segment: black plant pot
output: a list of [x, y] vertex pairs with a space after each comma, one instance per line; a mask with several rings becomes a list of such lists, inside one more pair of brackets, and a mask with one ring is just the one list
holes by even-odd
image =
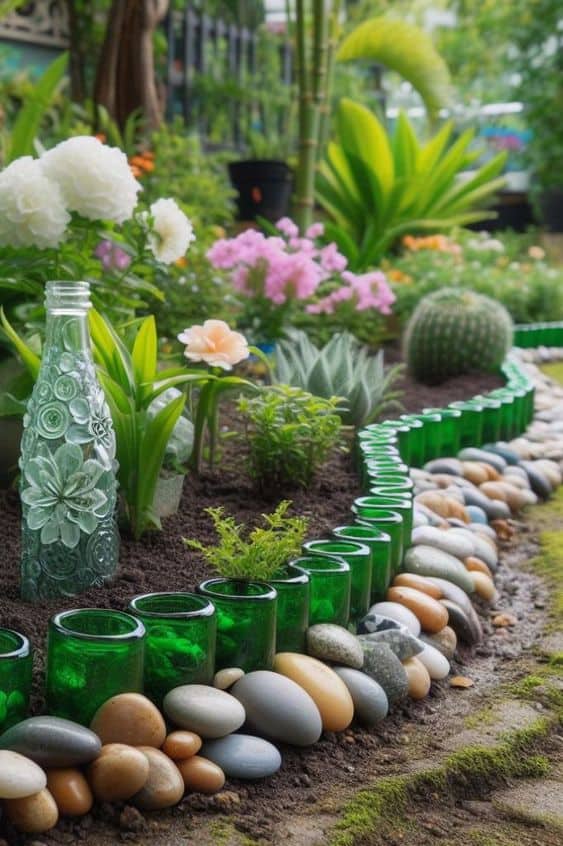
[[550, 232], [559, 233], [563, 233], [563, 187], [553, 187], [543, 192], [539, 199], [539, 205], [542, 221], [546, 229]]
[[244, 221], [251, 221], [260, 216], [274, 223], [289, 213], [293, 181], [292, 171], [285, 162], [274, 160], [245, 160], [229, 163], [228, 167], [230, 179], [233, 186], [238, 192], [237, 202], [238, 210], [238, 219]]

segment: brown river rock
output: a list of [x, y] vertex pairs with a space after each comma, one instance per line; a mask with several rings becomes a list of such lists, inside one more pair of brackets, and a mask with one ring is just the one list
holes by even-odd
[[489, 476], [485, 467], [481, 463], [470, 461], [464, 461], [462, 464], [464, 478], [476, 485], [481, 485], [489, 480]]
[[211, 761], [198, 755], [196, 755], [188, 759], [177, 763], [178, 768], [182, 776], [184, 783], [186, 789], [195, 792], [200, 792], [206, 794], [213, 794], [221, 790], [225, 782], [225, 776], [221, 768]]
[[488, 576], [492, 579], [492, 573], [490, 569], [486, 563], [480, 559], [474, 556], [468, 556], [464, 561], [465, 566], [468, 571], [473, 572], [480, 572]]
[[202, 739], [195, 733], [185, 730], [178, 730], [170, 733], [167, 737], [162, 747], [162, 751], [170, 758], [176, 761], [190, 758], [198, 753], [202, 745]]
[[42, 833], [48, 831], [57, 824], [59, 815], [56, 803], [48, 789], [45, 788], [33, 795], [24, 798], [4, 800], [4, 809], [7, 816], [17, 830], [27, 833]]
[[176, 764], [162, 752], [149, 746], [144, 746], [139, 749], [147, 758], [149, 765], [149, 776], [142, 789], [133, 797], [132, 802], [138, 807], [144, 810], [158, 810], [176, 805], [183, 797], [185, 788], [183, 778]]
[[413, 657], [402, 662], [408, 678], [408, 695], [413, 699], [418, 700], [427, 696], [429, 692], [431, 684], [431, 680], [428, 671], [422, 662], [415, 657]]
[[448, 614], [446, 609], [435, 599], [419, 590], [409, 587], [392, 587], [388, 590], [387, 597], [389, 601], [397, 602], [408, 608], [416, 615], [419, 620], [423, 630], [430, 633], [436, 633], [445, 627], [448, 622]]
[[274, 671], [290, 678], [306, 691], [316, 704], [321, 716], [323, 728], [328, 731], [343, 731], [351, 723], [354, 713], [353, 701], [347, 688], [344, 683], [330, 667], [313, 657], [295, 653], [278, 653], [275, 657], [273, 667]]
[[143, 695], [136, 693], [124, 693], [112, 697], [101, 706], [93, 717], [90, 727], [100, 738], [103, 744], [120, 743], [135, 746], [151, 746], [157, 748], [161, 748], [166, 736], [166, 726], [162, 715], [153, 703]]
[[393, 582], [393, 587], [406, 587], [415, 589], [435, 599], [440, 599], [443, 595], [440, 588], [425, 577], [409, 573], [400, 573], [395, 578]]
[[112, 802], [129, 799], [143, 787], [149, 776], [149, 761], [142, 751], [131, 746], [123, 744], [112, 743], [103, 746], [100, 755], [87, 769], [87, 778], [94, 794], [98, 800]]
[[63, 816], [81, 816], [89, 812], [93, 804], [93, 795], [86, 779], [81, 771], [75, 768], [61, 768], [48, 771], [47, 776], [47, 787], [55, 801], [59, 812]]
[[498, 595], [495, 585], [492, 579], [483, 573], [474, 570], [470, 575], [474, 584], [476, 593], [482, 598], [488, 601], [494, 601]]

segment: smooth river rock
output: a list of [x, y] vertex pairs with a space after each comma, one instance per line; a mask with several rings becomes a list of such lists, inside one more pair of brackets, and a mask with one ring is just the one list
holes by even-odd
[[432, 547], [422, 545], [415, 547], [411, 547], [406, 553], [403, 564], [403, 569], [408, 572], [412, 572], [418, 575], [429, 577], [436, 577], [448, 580], [456, 584], [468, 594], [472, 593], [474, 589], [473, 584], [463, 564], [454, 556]]
[[358, 636], [361, 643], [385, 643], [401, 661], [420, 653], [422, 647], [419, 640], [405, 628], [401, 629], [392, 629]]
[[353, 700], [356, 719], [367, 726], [374, 726], [387, 716], [389, 706], [387, 696], [380, 684], [363, 672], [347, 667], [335, 667], [334, 670], [346, 686]]
[[245, 720], [245, 710], [238, 700], [227, 692], [209, 686], [193, 684], [180, 686], [170, 691], [164, 698], [163, 708], [169, 719], [177, 725], [195, 733], [203, 738], [215, 738], [222, 737], [236, 730], [242, 726]]
[[[231, 692], [242, 704], [246, 713], [246, 726], [249, 730], [281, 742], [298, 746], [308, 746], [318, 741], [323, 729], [320, 712], [310, 695], [298, 684], [290, 678], [276, 672], [264, 671], [255, 671], [247, 674], [234, 685]], [[363, 655], [360, 644], [356, 641], [361, 654], [361, 659], [363, 664]]]
[[483, 449], [469, 447], [461, 450], [458, 454], [458, 459], [465, 461], [482, 462], [491, 465], [497, 472], [501, 473], [507, 467], [507, 462], [502, 456], [495, 452], [490, 452]]
[[426, 668], [432, 680], [440, 680], [446, 677], [450, 671], [450, 664], [445, 655], [432, 645], [421, 642], [421, 646], [425, 647], [416, 656], [418, 659]]
[[18, 831], [26, 833], [42, 833], [50, 830], [57, 824], [59, 815], [56, 803], [49, 790], [43, 789], [33, 795], [17, 799], [7, 799], [4, 803], [4, 809], [7, 817]]
[[520, 466], [524, 469], [528, 477], [532, 491], [541, 499], [548, 499], [552, 492], [552, 486], [547, 477], [536, 467], [534, 462], [527, 461], [523, 461]]
[[161, 748], [166, 736], [166, 726], [161, 713], [149, 699], [141, 694], [135, 693], [123, 693], [112, 697], [101, 706], [93, 717], [90, 727], [100, 738], [103, 744], [118, 743], [135, 746], [149, 746], [157, 748]]
[[33, 761], [14, 751], [1, 750], [0, 755], [0, 799], [15, 799], [24, 798], [36, 793], [46, 787], [47, 779], [45, 772]]
[[520, 457], [514, 450], [510, 449], [509, 445], [503, 442], [499, 442], [493, 444], [489, 443], [483, 445], [482, 449], [486, 452], [498, 455], [509, 465], [517, 465], [520, 461]]
[[158, 810], [176, 805], [183, 797], [185, 788], [184, 781], [180, 772], [174, 762], [161, 751], [149, 746], [142, 746], [138, 749], [146, 756], [149, 764], [149, 775], [143, 787], [131, 800], [138, 808], [145, 810]]
[[149, 762], [147, 756], [137, 748], [123, 744], [112, 743], [103, 746], [99, 757], [89, 765], [86, 773], [89, 784], [96, 798], [100, 801], [115, 802], [129, 799], [143, 787], [149, 777]]
[[361, 669], [363, 662], [363, 653], [357, 638], [344, 627], [332, 624], [318, 624], [308, 628], [306, 635], [307, 649], [308, 654], [323, 661], [349, 666], [356, 669]]
[[364, 646], [364, 665], [363, 672], [378, 683], [385, 691], [390, 707], [396, 702], [406, 697], [408, 690], [408, 678], [402, 663], [392, 651], [387, 644], [367, 643]]
[[445, 599], [440, 601], [448, 611], [449, 617], [449, 625], [456, 633], [459, 640], [470, 645], [474, 645], [482, 640], [482, 630], [476, 614], [473, 619], [456, 603], [450, 600]]
[[186, 790], [193, 792], [203, 793], [209, 795], [216, 793], [223, 788], [225, 781], [225, 775], [221, 768], [211, 761], [198, 755], [195, 755], [188, 759], [177, 763], [178, 768], [182, 776]]
[[214, 677], [213, 682], [214, 687], [223, 690], [227, 690], [237, 681], [244, 676], [244, 669], [233, 667], [231, 668], [225, 668], [217, 672]]
[[467, 505], [466, 508], [472, 522], [473, 523], [477, 523], [485, 525], [488, 523], [487, 515], [485, 511], [480, 507], [475, 505]]
[[377, 614], [373, 612], [368, 612], [364, 618], [359, 622], [357, 628], [358, 634], [366, 634], [378, 631], [406, 628], [398, 621], [386, 616]]
[[269, 777], [279, 770], [282, 760], [279, 750], [272, 744], [264, 739], [244, 734], [233, 734], [219, 739], [207, 741], [202, 748], [202, 756], [208, 759], [218, 766], [228, 778], [253, 779], [259, 779]]
[[489, 602], [495, 601], [498, 595], [495, 585], [491, 577], [479, 571], [471, 571], [470, 574], [474, 584], [476, 593], [482, 598]]
[[413, 612], [400, 603], [389, 601], [383, 601], [373, 605], [369, 612], [379, 616], [386, 616], [394, 620], [401, 625], [406, 627], [415, 637], [419, 635], [421, 630], [420, 622]]
[[201, 748], [202, 744], [202, 739], [195, 733], [183, 730], [172, 731], [169, 735], [168, 734], [162, 747], [162, 751], [173, 760], [185, 760], [197, 754]]
[[492, 542], [486, 538], [477, 533], [474, 535], [475, 545], [475, 550], [474, 555], [486, 563], [490, 569], [494, 572], [498, 569], [498, 552], [496, 547], [496, 543]]
[[420, 576], [410, 573], [399, 573], [394, 579], [393, 586], [398, 587], [408, 587], [416, 589], [430, 596], [435, 599], [440, 599], [442, 595], [441, 590], [426, 577]]
[[29, 718], [11, 727], [0, 738], [0, 748], [18, 752], [45, 767], [73, 767], [87, 763], [96, 758], [101, 748], [102, 744], [96, 733], [72, 721], [52, 716], [40, 716]]
[[422, 545], [421, 544], [437, 548], [458, 558], [465, 558], [473, 554], [474, 548], [471, 536], [466, 536], [449, 531], [428, 526], [413, 530], [412, 537], [412, 546]]
[[60, 815], [65, 816], [83, 816], [89, 812], [94, 801], [91, 789], [83, 773], [78, 768], [59, 768], [50, 770], [47, 774], [47, 787], [54, 799]]
[[432, 474], [439, 474], [443, 473], [458, 476], [462, 476], [462, 465], [460, 460], [453, 458], [439, 458], [426, 463], [423, 469]]
[[482, 573], [486, 575], [491, 579], [493, 578], [491, 570], [486, 563], [479, 558], [472, 556], [466, 558], [464, 562], [466, 569], [470, 572], [478, 572]]
[[274, 660], [274, 671], [290, 679], [306, 691], [317, 707], [321, 717], [323, 729], [330, 731], [342, 731], [352, 722], [354, 712], [352, 700], [345, 685], [330, 667], [315, 658], [295, 653], [278, 653]]
[[499, 500], [490, 499], [477, 488], [470, 488], [463, 491], [465, 506], [476, 506], [486, 513], [488, 520], [503, 519], [510, 517], [510, 510], [507, 505]]
[[446, 626], [442, 631], [432, 635], [420, 635], [421, 642], [431, 646], [437, 650], [449, 661], [453, 659], [457, 645], [457, 636], [455, 632], [450, 626]]
[[416, 656], [403, 662], [403, 666], [406, 672], [408, 680], [408, 695], [413, 699], [418, 700], [426, 697], [430, 691], [431, 683], [431, 678], [424, 664], [419, 661]]
[[434, 633], [441, 630], [448, 622], [448, 617], [439, 601], [416, 589], [405, 587], [391, 587], [388, 591], [387, 596], [390, 601], [399, 603], [403, 605], [413, 612], [419, 620], [423, 631]]

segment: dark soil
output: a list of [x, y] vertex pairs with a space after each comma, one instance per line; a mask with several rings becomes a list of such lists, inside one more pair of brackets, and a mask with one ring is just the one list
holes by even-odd
[[[434, 684], [430, 696], [420, 704], [410, 701], [395, 710], [377, 730], [369, 731], [355, 727], [341, 734], [326, 734], [312, 749], [283, 748], [284, 767], [274, 778], [258, 783], [232, 783], [217, 797], [187, 796], [177, 808], [145, 818], [134, 810], [100, 805], [80, 823], [62, 822], [54, 832], [40, 836], [41, 843], [85, 841], [94, 845], [115, 842], [117, 828], [123, 837], [140, 842], [138, 831], [162, 844], [183, 843], [190, 815], [200, 816], [200, 812], [228, 814], [238, 829], [256, 839], [271, 840], [275, 827], [291, 808], [318, 800], [331, 786], [340, 785], [347, 790], [360, 786], [364, 778], [404, 761], [409, 754], [403, 743], [405, 720], [437, 725], [448, 691], [447, 683]], [[0, 625], [17, 629], [31, 638], [35, 651], [35, 685], [33, 711], [41, 711], [45, 639], [48, 620], [57, 611], [71, 606], [125, 608], [132, 597], [141, 593], [163, 590], [192, 590], [209, 573], [200, 557], [185, 548], [181, 537], [195, 537], [207, 543], [215, 540], [210, 521], [203, 511], [208, 506], [221, 504], [241, 522], [255, 523], [261, 513], [271, 511], [276, 502], [258, 497], [245, 473], [243, 452], [234, 440], [227, 440], [217, 469], [198, 478], [187, 477], [179, 513], [165, 522], [164, 531], [146, 536], [139, 542], [122, 538], [120, 572], [114, 582], [66, 602], [56, 601], [38, 606], [25, 605], [19, 598], [19, 503], [16, 491], [0, 492], [0, 535], [3, 545], [0, 603]], [[310, 537], [321, 536], [350, 518], [350, 505], [360, 491], [348, 452], [339, 452], [327, 462], [310, 490], [287, 492], [295, 511], [310, 518]], [[469, 376], [436, 388], [423, 388], [406, 381], [404, 403], [406, 410], [415, 411], [427, 406], [438, 406], [485, 391], [501, 383], [498, 378]], [[521, 643], [494, 637], [483, 646], [481, 662], [489, 674], [532, 642], [537, 630], [532, 621]], [[525, 616], [537, 590], [530, 577], [519, 575], [515, 597], [515, 576], [508, 571], [500, 580], [512, 612]], [[469, 656], [460, 654], [460, 673]], [[485, 628], [489, 634], [493, 631], [487, 618]], [[20, 841], [10, 831], [9, 842]]]

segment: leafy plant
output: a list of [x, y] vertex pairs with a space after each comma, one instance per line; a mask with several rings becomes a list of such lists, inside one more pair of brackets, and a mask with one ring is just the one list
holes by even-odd
[[210, 567], [226, 578], [242, 580], [256, 580], [266, 581], [274, 576], [277, 571], [290, 560], [299, 555], [308, 527], [308, 520], [303, 517], [286, 517], [291, 501], [282, 501], [271, 515], [262, 515], [266, 528], [258, 527], [247, 533], [244, 526], [236, 523], [233, 517], [224, 515], [224, 509], [220, 507], [206, 509], [212, 520], [219, 539], [215, 546], [206, 546], [194, 539], [184, 539], [184, 543], [189, 547], [202, 553]]
[[448, 147], [454, 127], [448, 122], [425, 144], [420, 144], [406, 115], [400, 114], [392, 137], [372, 112], [351, 100], [342, 100], [337, 116], [337, 141], [330, 143], [317, 179], [317, 198], [334, 221], [326, 227], [327, 235], [336, 241], [354, 270], [372, 267], [400, 237], [407, 233], [443, 230], [492, 217], [494, 213], [479, 210], [504, 183], [498, 176], [506, 159], [505, 152], [495, 156], [467, 179], [459, 179], [460, 173], [468, 169], [481, 153], [469, 149], [475, 133], [469, 129]]
[[277, 349], [274, 376], [276, 382], [296, 386], [317, 396], [327, 398], [342, 397], [345, 408], [339, 412], [343, 423], [359, 428], [373, 421], [385, 411], [397, 406], [400, 393], [392, 389], [402, 370], [400, 365], [385, 369], [382, 350], [374, 356], [351, 335], [347, 333], [337, 334], [320, 350], [313, 345], [305, 333], [294, 330], [289, 340], [280, 342]]
[[400, 74], [420, 95], [430, 116], [435, 118], [439, 109], [447, 104], [450, 92], [450, 79], [448, 69], [444, 61], [436, 50], [430, 36], [417, 26], [398, 19], [381, 16], [365, 21], [346, 36], [340, 45], [336, 55], [337, 61], [370, 60]]
[[125, 517], [136, 540], [148, 529], [160, 527], [160, 521], [153, 509], [154, 494], [168, 444], [180, 419], [185, 403], [185, 395], [175, 396], [155, 413], [149, 409], [154, 400], [172, 387], [200, 380], [201, 374], [187, 373], [182, 367], [159, 372], [157, 368], [157, 336], [155, 319], [151, 315], [138, 324], [134, 340], [127, 346], [109, 322], [94, 310], [90, 315], [90, 327], [94, 354], [98, 367], [98, 375], [109, 405], [117, 441], [118, 479], [125, 510]]
[[465, 373], [493, 371], [499, 367], [512, 343], [512, 322], [508, 313], [502, 305], [492, 299], [466, 289], [444, 288], [427, 297], [420, 303], [409, 321], [405, 337], [405, 355], [411, 375], [418, 381], [428, 384], [437, 384]]
[[248, 443], [250, 472], [262, 492], [275, 493], [293, 487], [307, 487], [311, 482], [316, 470], [324, 461], [332, 448], [338, 443], [341, 425], [338, 397], [325, 399], [288, 385], [279, 385], [265, 388], [252, 398], [242, 397], [237, 406], [244, 416], [246, 438]]

